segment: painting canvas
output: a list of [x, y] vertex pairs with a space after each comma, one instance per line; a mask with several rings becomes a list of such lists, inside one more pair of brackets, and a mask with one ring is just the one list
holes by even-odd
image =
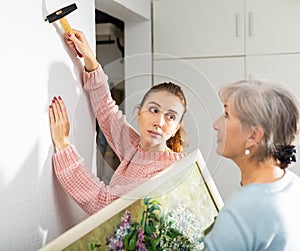
[[112, 203], [69, 230], [45, 246], [40, 250], [64, 250], [68, 251], [99, 250], [201, 250], [203, 247], [203, 236], [213, 223], [216, 216], [223, 205], [221, 197], [207, 168], [204, 160], [199, 150], [196, 150], [135, 189]]

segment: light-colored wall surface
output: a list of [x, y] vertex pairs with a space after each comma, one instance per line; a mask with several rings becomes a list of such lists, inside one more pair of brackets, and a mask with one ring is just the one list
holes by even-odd
[[[88, 216], [68, 197], [59, 184], [53, 172], [51, 159], [54, 151], [49, 130], [48, 107], [53, 97], [60, 95], [66, 103], [71, 124], [70, 140], [77, 148], [84, 160], [87, 168], [92, 169], [95, 173], [95, 122], [87, 95], [83, 92], [81, 83], [82, 71], [82, 61], [76, 57], [75, 52], [66, 46], [61, 27], [58, 21], [52, 25], [43, 21], [46, 15], [75, 2], [64, 0], [59, 2], [42, 0], [40, 3], [31, 0], [24, 2], [12, 2], [6, 1], [1, 4], [2, 13], [0, 17], [2, 34], [1, 45], [1, 61], [2, 85], [0, 97], [0, 105], [2, 120], [0, 134], [1, 138], [0, 179], [1, 219], [0, 236], [0, 250], [37, 250]], [[91, 45], [95, 49], [95, 20], [94, 13], [95, 5], [102, 4], [99, 9], [119, 18], [124, 21], [128, 39], [133, 39], [125, 47], [126, 55], [133, 56], [139, 53], [151, 53], [151, 42], [150, 1], [116, 1], [106, 0], [100, 1], [78, 0], [75, 5], [79, 8], [67, 16], [71, 26], [84, 31]], [[127, 65], [126, 71], [130, 76], [142, 68], [135, 69], [135, 60], [131, 60]], [[151, 56], [147, 55], [143, 72], [151, 72]], [[151, 86], [151, 76], [138, 87]], [[133, 104], [137, 104], [137, 99], [131, 100]], [[137, 34], [138, 40], [130, 37]]]
[[[54, 150], [51, 141], [47, 109], [54, 95], [60, 95], [65, 101], [68, 111], [71, 124], [71, 142], [76, 145], [87, 166], [91, 169], [93, 156], [94, 140], [94, 122], [87, 97], [82, 91], [81, 82], [82, 65], [75, 53], [66, 46], [59, 23], [51, 24], [44, 22], [45, 16], [74, 2], [64, 0], [60, 1], [43, 1], [30, 0], [28, 1], [2, 1], [0, 5], [1, 11], [0, 19], [1, 33], [1, 81], [0, 104], [1, 117], [0, 144], [1, 153], [0, 162], [0, 223], [0, 250], [36, 250], [88, 216], [79, 207], [72, 202], [62, 189], [53, 172], [51, 158]], [[85, 31], [87, 37], [93, 47], [95, 46], [94, 22], [94, 0], [76, 0], [78, 9], [68, 15], [68, 19], [72, 26]]]

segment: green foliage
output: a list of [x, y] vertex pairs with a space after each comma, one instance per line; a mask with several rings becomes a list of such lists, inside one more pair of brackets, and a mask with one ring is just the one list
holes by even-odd
[[95, 250], [99, 250], [99, 249], [101, 246], [101, 244], [94, 242], [92, 242], [92, 244], [91, 242], [89, 246], [90, 250], [94, 251]]
[[167, 222], [165, 216], [161, 212], [161, 207], [160, 203], [156, 200], [151, 199], [149, 196], [144, 199], [145, 210], [143, 211], [141, 219], [139, 223], [132, 223], [129, 233], [125, 237], [124, 246], [125, 250], [137, 250], [141, 251], [146, 250], [150, 251], [183, 250], [193, 250], [193, 246], [192, 242], [179, 231], [172, 227], [173, 221]]

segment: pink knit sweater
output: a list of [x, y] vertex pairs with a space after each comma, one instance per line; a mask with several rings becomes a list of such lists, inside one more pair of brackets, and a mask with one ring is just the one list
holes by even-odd
[[140, 136], [130, 124], [128, 124], [115, 102], [111, 97], [109, 87], [107, 81], [107, 77], [100, 66], [94, 71], [89, 73], [84, 71], [83, 76], [84, 88], [89, 95], [92, 107], [100, 127], [108, 142], [119, 158], [121, 162], [114, 174], [109, 185], [106, 185], [100, 180], [84, 166], [83, 161], [73, 145], [67, 147], [60, 151], [55, 153], [53, 157], [53, 162], [56, 175], [60, 183], [65, 190], [78, 204], [86, 213], [91, 214], [96, 212], [121, 196], [127, 193], [146, 180], [147, 180], [186, 155], [184, 153], [168, 152], [151, 152], [145, 151], [139, 148]]

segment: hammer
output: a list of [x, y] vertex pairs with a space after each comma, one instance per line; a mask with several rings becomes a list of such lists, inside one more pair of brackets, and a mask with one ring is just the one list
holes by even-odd
[[[49, 23], [55, 22], [55, 21], [59, 20], [59, 21], [65, 32], [65, 33], [69, 33], [74, 34], [74, 32], [71, 27], [68, 21], [65, 16], [77, 9], [77, 7], [75, 3], [58, 10], [45, 18], [45, 21], [49, 20]], [[82, 57], [81, 53], [75, 48], [76, 52], [79, 57]]]

